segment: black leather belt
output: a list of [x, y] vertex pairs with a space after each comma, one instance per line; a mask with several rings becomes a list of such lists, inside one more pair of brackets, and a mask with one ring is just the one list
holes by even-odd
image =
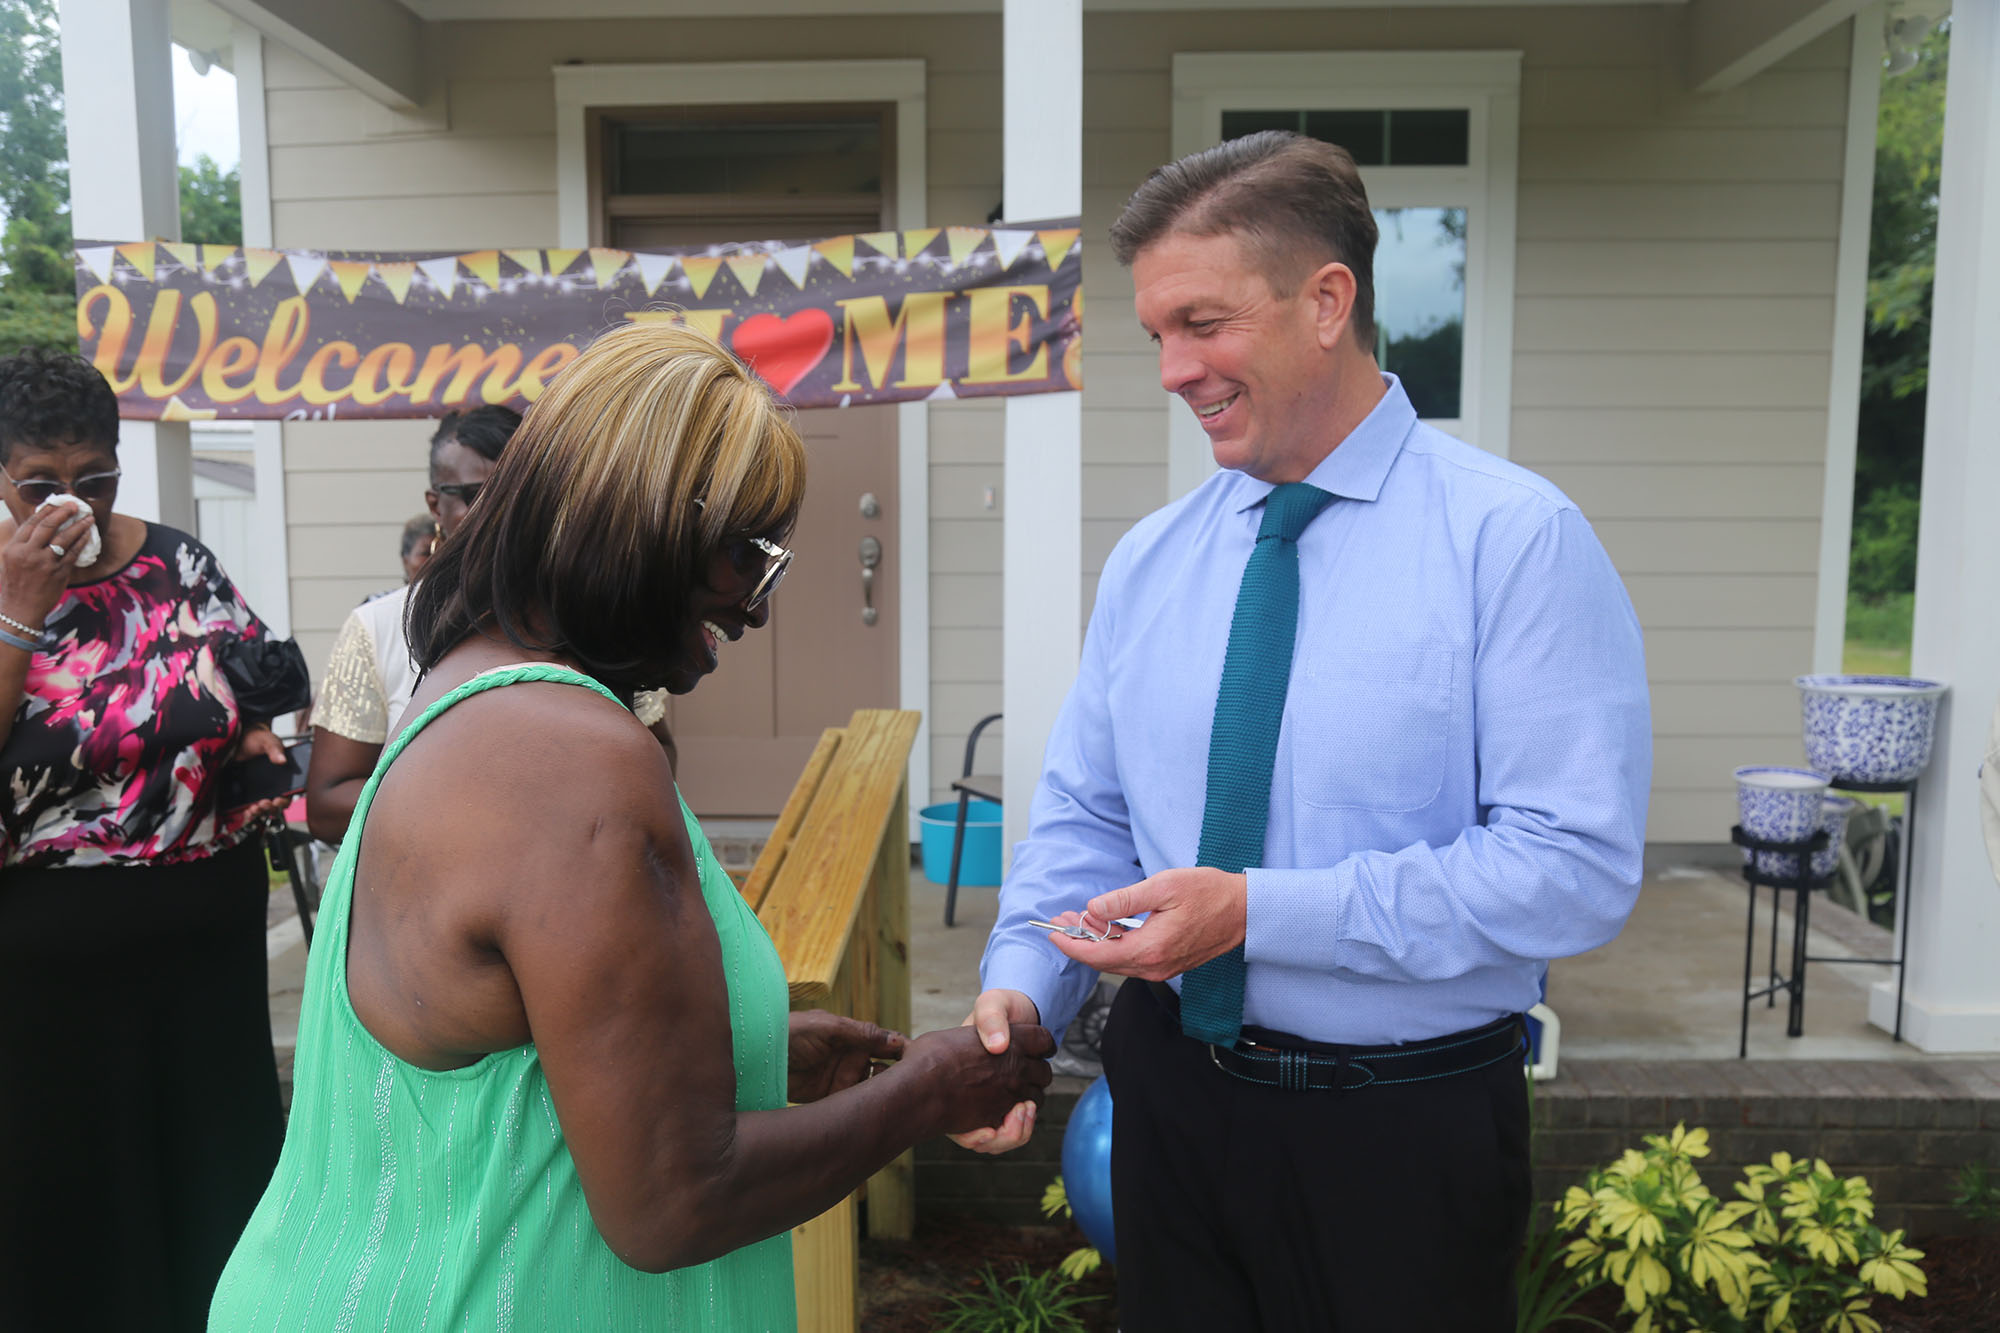
[[[1448, 1077], [1481, 1069], [1509, 1058], [1520, 1060], [1528, 1047], [1522, 1016], [1512, 1014], [1483, 1027], [1424, 1041], [1388, 1046], [1344, 1046], [1316, 1042], [1247, 1025], [1234, 1049], [1207, 1044], [1206, 1048], [1215, 1067], [1239, 1079], [1293, 1091], [1348, 1091], [1373, 1086], [1392, 1086]], [[1163, 983], [1153, 982], [1147, 987], [1178, 1024], [1180, 996]]]

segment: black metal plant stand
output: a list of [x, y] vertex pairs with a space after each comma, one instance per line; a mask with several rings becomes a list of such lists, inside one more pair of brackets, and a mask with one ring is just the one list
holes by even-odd
[[[1780, 991], [1788, 993], [1787, 1037], [1802, 1036], [1806, 971], [1809, 963], [1887, 966], [1897, 969], [1897, 1002], [1893, 1038], [1900, 1043], [1903, 1022], [1916, 782], [1872, 783], [1838, 776], [1829, 782], [1830, 789], [1846, 792], [1906, 794], [1899, 858], [1895, 875], [1895, 955], [1890, 957], [1859, 957], [1811, 955], [1806, 952], [1812, 891], [1826, 886], [1828, 878], [1811, 875], [1811, 853], [1826, 848], [1828, 837], [1822, 829], [1803, 842], [1775, 843], [1754, 838], [1738, 826], [1732, 827], [1731, 841], [1752, 851], [1795, 856], [1797, 873], [1791, 877], [1769, 876], [1757, 868], [1755, 855], [1741, 870], [1750, 889], [1746, 929], [1744, 987], [1738, 1058], [1746, 1058], [1748, 1014], [1753, 999], [1764, 997], [1772, 1008]], [[1753, 990], [1751, 984], [1757, 890], [1761, 885], [1772, 889], [1772, 925], [1767, 984]], [[1796, 892], [1790, 973], [1779, 973], [1777, 961], [1778, 908], [1781, 893]]]

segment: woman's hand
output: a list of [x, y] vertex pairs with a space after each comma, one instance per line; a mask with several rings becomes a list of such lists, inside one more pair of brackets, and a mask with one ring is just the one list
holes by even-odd
[[[289, 764], [289, 757], [283, 743], [269, 726], [263, 723], [249, 723], [243, 731], [232, 763], [261, 762]], [[289, 796], [280, 796], [257, 801], [241, 808], [239, 824], [253, 824], [276, 816], [281, 818], [293, 799]]]
[[933, 1099], [942, 1133], [957, 1135], [1000, 1126], [1021, 1102], [1039, 1104], [1053, 1074], [1047, 1061], [1057, 1049], [1049, 1030], [1033, 1024], [1013, 1024], [1006, 1050], [996, 1055], [986, 1049], [976, 1028], [965, 1026], [926, 1033], [910, 1041], [897, 1077], [908, 1075], [925, 1079]]
[[67, 589], [70, 573], [75, 567], [96, 518], [88, 508], [78, 510], [66, 505], [53, 505], [33, 513], [0, 548], [0, 613], [39, 629]]
[[900, 1060], [908, 1038], [873, 1024], [818, 1010], [791, 1013], [789, 1032], [788, 1100], [794, 1103], [810, 1102], [857, 1085], [874, 1072], [874, 1063]]

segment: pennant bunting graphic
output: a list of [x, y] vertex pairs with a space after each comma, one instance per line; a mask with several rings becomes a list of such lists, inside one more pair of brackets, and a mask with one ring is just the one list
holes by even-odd
[[417, 261], [417, 266], [433, 286], [448, 300], [458, 284], [458, 259], [454, 256]]
[[481, 281], [489, 291], [497, 292], [499, 288], [499, 252], [495, 250], [484, 250], [461, 255], [458, 257], [469, 273]]
[[766, 257], [761, 254], [733, 255], [726, 257], [725, 262], [747, 295], [754, 297], [767, 266]]
[[704, 299], [711, 283], [722, 265], [722, 259], [714, 256], [683, 256], [681, 264], [696, 299]]
[[598, 288], [609, 288], [618, 274], [632, 257], [628, 251], [598, 247], [589, 249], [591, 268]]
[[329, 266], [342, 293], [350, 303], [355, 299], [365, 282], [373, 266], [365, 261], [330, 261]]
[[1040, 230], [1037, 235], [1043, 247], [1048, 268], [1052, 274], [1060, 267], [1079, 237], [1080, 229]]
[[675, 267], [676, 257], [672, 255], [643, 252], [634, 252], [633, 261], [640, 273], [643, 289], [650, 297]]
[[267, 275], [284, 259], [284, 255], [278, 251], [260, 248], [245, 247], [244, 258], [246, 273], [253, 288], [260, 284]]
[[851, 278], [853, 274], [855, 236], [842, 236], [813, 244], [810, 249], [818, 253], [845, 277]]
[[375, 265], [375, 274], [398, 304], [404, 303], [416, 271], [415, 261], [402, 262], [380, 262]]
[[302, 296], [307, 294], [319, 277], [326, 269], [328, 261], [322, 254], [288, 252], [285, 256], [286, 263], [292, 276], [296, 290]]
[[148, 281], [153, 281], [155, 276], [156, 248], [154, 241], [121, 244], [115, 247], [116, 253], [122, 257]]
[[1011, 267], [1020, 254], [1034, 237], [1034, 232], [1029, 230], [1009, 229], [996, 229], [991, 232], [994, 240], [996, 256], [1003, 272]]
[[110, 246], [79, 248], [76, 252], [88, 270], [103, 284], [111, 281], [114, 263], [115, 248]]
[[803, 289], [806, 282], [812, 251], [810, 247], [798, 246], [780, 251], [770, 257], [772, 261], [797, 288]]
[[[611, 323], [678, 320], [735, 350], [791, 408], [828, 408], [1074, 391], [1080, 384], [1082, 305], [1079, 219], [1070, 217], [989, 225], [943, 218], [936, 227], [776, 240], [755, 237], [648, 253], [614, 246], [455, 250], [300, 250], [161, 240], [77, 239], [71, 243], [80, 350], [111, 379], [122, 416], [132, 420], [420, 419], [486, 402], [524, 408]], [[1022, 318], [1022, 292], [1035, 296], [1035, 315]]]
[[959, 226], [953, 226], [946, 229], [948, 249], [952, 265], [960, 268], [972, 253], [988, 236], [987, 229]]

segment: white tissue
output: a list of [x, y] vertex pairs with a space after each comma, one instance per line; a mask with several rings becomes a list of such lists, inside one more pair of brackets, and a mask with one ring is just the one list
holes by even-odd
[[[76, 563], [78, 567], [89, 567], [97, 561], [102, 551], [102, 537], [94, 524], [89, 530], [83, 550]], [[52, 495], [38, 507], [38, 511], [54, 505], [68, 506], [81, 512], [89, 509], [88, 503], [77, 496], [65, 492]]]

